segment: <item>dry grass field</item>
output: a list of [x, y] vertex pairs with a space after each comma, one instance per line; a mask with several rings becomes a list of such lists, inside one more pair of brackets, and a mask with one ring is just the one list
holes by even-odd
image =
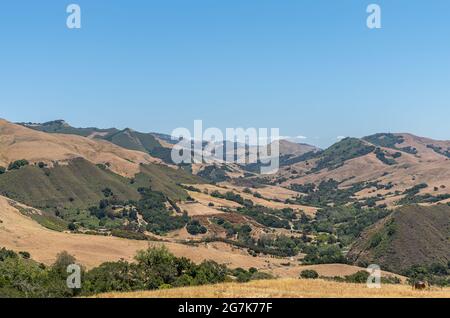
[[74, 255], [80, 263], [89, 269], [107, 261], [116, 261], [120, 259], [131, 260], [138, 250], [153, 246], [165, 245], [171, 252], [180, 257], [186, 257], [198, 263], [207, 260], [214, 260], [220, 263], [225, 264], [233, 268], [238, 267], [248, 268], [253, 267], [282, 276], [293, 275], [298, 276], [299, 272], [293, 269], [289, 272], [283, 264], [288, 260], [271, 257], [252, 257], [242, 249], [238, 249], [224, 243], [215, 243], [191, 245], [187, 245], [175, 242], [179, 237], [174, 239], [174, 242], [153, 242], [130, 240], [113, 237], [98, 236], [57, 232], [43, 227], [29, 217], [25, 216], [9, 204], [8, 199], [0, 196], [0, 246], [16, 251], [26, 251], [30, 252], [34, 260], [47, 264], [53, 263], [58, 253], [65, 250]]
[[[207, 191], [210, 193], [217, 191], [223, 194], [230, 191], [240, 195], [245, 199], [251, 200], [256, 204], [269, 208], [276, 209], [291, 208], [296, 211], [302, 211], [309, 215], [314, 215], [318, 209], [314, 207], [291, 204], [285, 204], [284, 202], [280, 202], [269, 200], [275, 198], [280, 198], [284, 200], [288, 198], [293, 198], [297, 193], [281, 187], [272, 186], [268, 188], [264, 188], [253, 190], [263, 195], [263, 198], [258, 198], [250, 194], [243, 192], [244, 188], [235, 186], [229, 184], [225, 184], [218, 186], [207, 184], [193, 185], [202, 191]], [[198, 198], [203, 201], [208, 200], [203, 193], [199, 195], [193, 193], [194, 200]], [[223, 205], [223, 200], [221, 202]]]
[[230, 283], [215, 285], [151, 291], [146, 292], [114, 293], [102, 294], [95, 297], [101, 298], [248, 298], [351, 298], [450, 298], [450, 288], [443, 289], [435, 288], [422, 291], [414, 290], [408, 285], [384, 285], [379, 289], [369, 289], [365, 284], [351, 284], [320, 280], [281, 279], [277, 280], [253, 281], [245, 284]]

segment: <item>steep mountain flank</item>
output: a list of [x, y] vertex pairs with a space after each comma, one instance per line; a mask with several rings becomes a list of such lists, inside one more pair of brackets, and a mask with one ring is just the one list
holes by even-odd
[[406, 269], [414, 265], [429, 265], [435, 263], [446, 265], [450, 259], [450, 207], [446, 205], [440, 205], [429, 207], [415, 205], [399, 208], [390, 216], [366, 230], [354, 244], [348, 254], [348, 258], [356, 264], [378, 264], [386, 269], [398, 272]]

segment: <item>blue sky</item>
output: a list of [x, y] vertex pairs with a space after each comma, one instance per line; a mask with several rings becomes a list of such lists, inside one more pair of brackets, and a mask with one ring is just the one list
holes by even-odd
[[[75, 0], [15, 1], [0, 3], [0, 116], [9, 120], [39, 122], [62, 118], [75, 126], [128, 127], [143, 131], [171, 132], [176, 127], [192, 128], [194, 119], [202, 119], [206, 127], [279, 127], [282, 135], [309, 137], [304, 142], [325, 146], [335, 142], [337, 136], [362, 136], [377, 132], [408, 132], [439, 139], [450, 139], [450, 0], [398, 0], [394, 1], [324, 0], [169, 0], [161, 1]], [[382, 30], [369, 30], [366, 26], [366, 6], [375, 2], [382, 7]], [[66, 29], [66, 6], [71, 3], [80, 4], [82, 11], [82, 30]]]

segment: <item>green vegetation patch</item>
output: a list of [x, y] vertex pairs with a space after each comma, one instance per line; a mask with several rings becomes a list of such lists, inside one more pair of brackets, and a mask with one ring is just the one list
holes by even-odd
[[364, 137], [363, 140], [365, 140], [377, 146], [382, 147], [389, 148], [401, 151], [406, 153], [413, 154], [417, 154], [417, 149], [409, 146], [405, 147], [398, 147], [397, 145], [402, 143], [404, 142], [404, 138], [403, 136], [395, 135], [391, 133], [378, 133], [380, 134], [375, 134], [370, 136]]
[[102, 169], [83, 159], [79, 158], [70, 161], [68, 165], [58, 165], [50, 169], [46, 168], [42, 169], [35, 166], [25, 166], [18, 170], [9, 171], [8, 173], [0, 175], [0, 193], [5, 196], [33, 207], [49, 211], [53, 211], [61, 209], [68, 209], [87, 208], [96, 203], [103, 198], [102, 190], [106, 187], [112, 189], [119, 199], [138, 199], [139, 195], [134, 188], [130, 186], [129, 180], [113, 173], [107, 170]]
[[172, 200], [176, 201], [185, 200], [188, 198], [188, 194], [181, 184], [194, 184], [207, 183], [204, 179], [193, 175], [183, 169], [174, 169], [164, 165], [154, 164], [140, 165], [140, 173], [136, 175], [133, 181], [135, 188], [144, 187], [151, 187], [152, 190], [159, 191], [163, 193]]
[[346, 138], [333, 145], [322, 152], [318, 161], [316, 165], [312, 170], [312, 172], [316, 172], [326, 168], [330, 170], [336, 169], [344, 164], [348, 160], [366, 155], [374, 151], [376, 147], [365, 144], [361, 139], [354, 138]]

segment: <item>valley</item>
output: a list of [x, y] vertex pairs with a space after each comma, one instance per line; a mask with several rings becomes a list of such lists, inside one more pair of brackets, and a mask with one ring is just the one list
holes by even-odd
[[[332, 284], [344, 284], [361, 274], [369, 264], [379, 264], [390, 284], [404, 284], [423, 279], [436, 286], [447, 286], [450, 281], [450, 142], [433, 140], [408, 134], [381, 133], [361, 138], [346, 138], [326, 149], [284, 140], [280, 142], [280, 171], [270, 176], [258, 174], [258, 164], [244, 164], [219, 162], [176, 165], [170, 160], [171, 144], [170, 136], [154, 133], [143, 133], [128, 129], [75, 128], [60, 120], [42, 124], [16, 124], [0, 119], [0, 246], [12, 251], [29, 253], [32, 260], [51, 268], [60, 252], [66, 251], [88, 270], [96, 271], [106, 264], [135, 263], [138, 251], [164, 247], [176, 257], [188, 259], [196, 264], [213, 261], [226, 266], [228, 273], [219, 282], [263, 279], [249, 284], [285, 284], [275, 279], [297, 279], [303, 271], [312, 271], [322, 279], [334, 280]], [[367, 291], [367, 297], [414, 295], [392, 285], [392, 295]], [[169, 280], [161, 283], [166, 287], [183, 287], [182, 283]], [[154, 292], [147, 296], [170, 296], [172, 292]], [[271, 296], [287, 296], [282, 290], [276, 289]], [[343, 292], [342, 297], [360, 296], [359, 291], [354, 294]], [[292, 292], [293, 296], [306, 291], [301, 288]], [[323, 291], [322, 297], [334, 295]], [[316, 288], [322, 290], [323, 281]], [[239, 298], [238, 291], [231, 292]]]

